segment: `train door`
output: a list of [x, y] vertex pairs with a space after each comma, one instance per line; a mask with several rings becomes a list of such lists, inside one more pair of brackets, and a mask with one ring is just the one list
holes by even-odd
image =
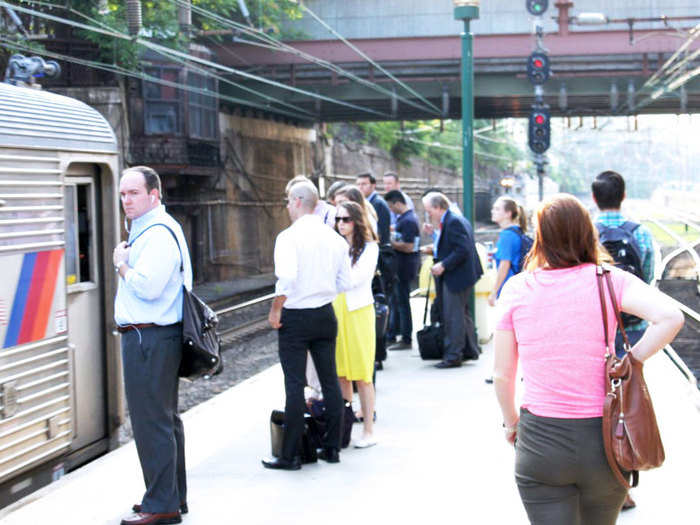
[[104, 276], [101, 271], [103, 256], [101, 252], [103, 232], [100, 217], [102, 188], [96, 166], [89, 164], [74, 164], [69, 166], [64, 179], [66, 244], [66, 279], [68, 322], [68, 338], [74, 352], [76, 426], [72, 449], [78, 450], [105, 437], [107, 433], [106, 397], [106, 378], [104, 308]]

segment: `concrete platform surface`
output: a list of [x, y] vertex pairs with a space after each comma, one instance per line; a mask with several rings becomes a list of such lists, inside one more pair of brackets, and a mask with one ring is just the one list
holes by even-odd
[[[189, 525], [229, 524], [266, 525], [322, 523], [345, 524], [527, 524], [527, 519], [513, 479], [514, 451], [502, 438], [501, 419], [492, 387], [483, 381], [491, 372], [493, 353], [488, 344], [481, 359], [458, 369], [438, 370], [420, 359], [416, 350], [390, 352], [384, 371], [377, 374], [377, 446], [362, 450], [350, 448], [342, 452], [340, 464], [313, 463], [296, 472], [267, 471], [259, 460], [269, 454], [269, 416], [271, 409], [283, 407], [284, 395], [279, 364], [185, 413], [190, 513], [182, 518]], [[662, 469], [641, 474], [641, 484], [633, 493], [639, 507], [621, 515], [618, 524], [697, 523], [697, 470], [699, 466], [700, 416], [680, 375], [664, 355], [657, 355], [647, 364], [646, 373], [657, 410], [668, 458]], [[61, 524], [116, 525], [127, 515], [132, 504], [140, 500], [143, 486], [133, 442], [58, 481], [26, 499], [0, 512], [2, 525]], [[358, 438], [362, 429], [358, 423], [352, 432]]]

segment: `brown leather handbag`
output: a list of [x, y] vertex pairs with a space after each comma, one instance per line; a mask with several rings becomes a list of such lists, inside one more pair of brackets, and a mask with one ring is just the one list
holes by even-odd
[[[664, 462], [665, 455], [651, 399], [643, 375], [643, 363], [634, 358], [630, 351], [630, 344], [625, 332], [615, 295], [609, 269], [602, 265], [597, 267], [597, 282], [599, 291], [606, 345], [605, 368], [606, 396], [602, 421], [603, 442], [608, 462], [617, 480], [627, 489], [638, 485], [638, 471], [659, 467]], [[610, 346], [608, 339], [608, 328], [604, 284], [604, 280], [607, 284], [608, 292], [623, 339], [626, 353], [622, 359], [617, 358], [614, 347]], [[623, 472], [631, 473], [633, 480], [631, 486]]]

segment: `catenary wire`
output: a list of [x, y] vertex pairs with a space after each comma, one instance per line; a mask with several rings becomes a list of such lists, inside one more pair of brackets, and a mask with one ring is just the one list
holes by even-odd
[[[423, 111], [433, 112], [430, 108], [418, 104], [381, 86], [375, 82], [364, 79], [333, 63], [319, 58], [277, 40], [261, 31], [225, 18], [204, 8], [192, 5], [192, 11], [232, 28], [261, 41], [255, 42], [248, 40], [238, 40], [243, 44], [285, 52], [297, 56], [322, 67], [328, 69], [390, 97], [395, 97], [406, 104]], [[171, 0], [178, 5], [190, 5], [184, 0]]]
[[418, 98], [423, 102], [434, 109], [437, 113], [437, 115], [442, 115], [442, 111], [436, 106], [425, 98], [393, 75], [373, 60], [356, 46], [350, 42], [331, 27], [302, 2], [301, 7], [320, 24], [355, 52], [387, 76], [406, 90]]
[[[218, 94], [214, 94], [210, 91], [185, 84], [174, 82], [151, 76], [146, 73], [133, 71], [119, 66], [107, 64], [95, 61], [77, 58], [62, 54], [49, 51], [41, 53], [52, 58], [114, 73], [140, 79], [147, 82], [163, 85], [207, 96], [212, 96], [238, 104], [243, 104], [265, 110], [270, 110], [270, 108], [263, 105], [229, 96]], [[34, 52], [36, 50], [0, 36], [0, 41], [8, 47], [23, 51]], [[283, 110], [275, 109], [278, 112], [287, 116], [302, 120], [312, 120], [312, 117]]]
[[155, 51], [160, 51], [167, 56], [175, 56], [232, 74], [303, 95], [340, 105], [357, 110], [391, 119], [390, 115], [372, 109], [329, 97], [321, 94], [307, 91], [248, 73], [179, 51], [149, 41], [139, 37], [131, 37], [123, 33], [88, 25], [75, 21], [8, 3], [0, 0], [0, 5], [10, 7], [18, 11], [56, 22], [123, 40], [132, 41], [142, 46]]

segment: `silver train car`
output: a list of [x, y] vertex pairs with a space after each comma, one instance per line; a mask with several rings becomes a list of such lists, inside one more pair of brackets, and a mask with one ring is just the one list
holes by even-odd
[[0, 506], [4, 506], [50, 482], [71, 469], [115, 447], [124, 412], [118, 335], [113, 330], [113, 301], [116, 283], [110, 255], [119, 235], [118, 180], [118, 152], [116, 138], [109, 124], [98, 112], [77, 100], [37, 90], [0, 83]]

